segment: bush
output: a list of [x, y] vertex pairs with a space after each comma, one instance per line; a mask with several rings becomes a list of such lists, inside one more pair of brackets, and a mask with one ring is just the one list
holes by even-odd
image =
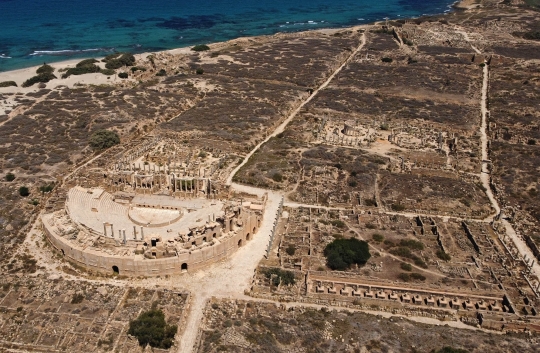
[[6, 181], [10, 182], [14, 180], [15, 179], [15, 175], [12, 173], [10, 172], [6, 174], [5, 179]]
[[52, 74], [55, 70], [54, 68], [49, 65], [45, 63], [43, 65], [39, 67], [36, 71], [37, 74]]
[[390, 63], [394, 60], [392, 58], [384, 57], [380, 60], [383, 62], [386, 63]]
[[94, 132], [91, 136], [89, 140], [89, 145], [95, 150], [101, 150], [109, 148], [120, 143], [120, 139], [117, 133], [113, 131], [105, 130], [99, 130]]
[[30, 193], [28, 187], [24, 186], [22, 186], [19, 188], [19, 192], [20, 196], [26, 197], [29, 196]]
[[333, 270], [346, 270], [353, 264], [363, 265], [368, 261], [371, 256], [367, 242], [359, 240], [355, 238], [349, 239], [335, 239], [332, 243], [328, 244], [324, 250], [324, 254], [327, 260], [327, 265]]
[[410, 280], [410, 275], [406, 273], [401, 273], [398, 275], [398, 279], [399, 279], [405, 282], [409, 282]]
[[36, 83], [46, 83], [53, 79], [57, 78], [54, 74], [50, 73], [42, 73], [37, 75], [36, 75], [25, 81], [22, 85], [22, 87], [29, 87], [35, 84]]
[[272, 179], [276, 182], [282, 182], [283, 178], [283, 176], [279, 173], [274, 173], [272, 177]]
[[340, 220], [331, 220], [330, 223], [334, 226], [338, 228], [340, 228], [342, 229], [346, 227], [346, 226], [345, 222], [344, 222]]
[[201, 68], [197, 68], [196, 73], [198, 75], [202, 75], [204, 72], [205, 71]]
[[379, 243], [383, 241], [384, 240], [384, 236], [378, 233], [374, 233], [372, 236], [373, 240]]
[[404, 211], [406, 207], [404, 205], [400, 204], [392, 204], [391, 206], [392, 210], [397, 212]]
[[2, 81], [4, 82], [0, 82], [0, 87], [17, 87], [17, 85], [15, 81]]
[[128, 77], [128, 73], [124, 72], [122, 72], [118, 74], [118, 77], [122, 79], [127, 79]]
[[141, 71], [143, 72], [147, 71], [147, 69], [143, 67], [141, 67], [135, 66], [131, 68], [131, 70], [133, 73], [137, 71]]
[[460, 349], [447, 346], [446, 346], [434, 352], [437, 353], [468, 353], [470, 352], [464, 349]]
[[108, 69], [116, 69], [127, 66], [133, 66], [135, 63], [135, 57], [130, 53], [117, 53], [107, 56], [102, 60], [106, 63], [105, 66]]
[[399, 244], [400, 246], [409, 248], [415, 250], [422, 250], [424, 249], [424, 245], [422, 242], [410, 239], [402, 239]]
[[293, 272], [285, 270], [282, 270], [278, 268], [270, 268], [263, 271], [263, 272], [266, 278], [272, 278], [272, 274], [276, 276], [272, 279], [272, 284], [276, 286], [280, 284], [281, 283], [285, 285], [294, 285], [296, 282], [295, 277]]
[[102, 69], [101, 68], [100, 73], [107, 76], [111, 76], [115, 74], [116, 73], [115, 70], [111, 69]]
[[202, 44], [201, 45], [197, 45], [191, 48], [192, 51], [196, 51], [198, 52], [203, 51], [207, 51], [211, 49], [206, 45]]
[[48, 193], [52, 191], [54, 188], [54, 184], [47, 184], [49, 185], [40, 186], [39, 190], [44, 193]]
[[418, 273], [411, 273], [410, 275], [411, 279], [415, 280], [424, 281], [426, 280], [426, 277]]
[[443, 251], [442, 250], [438, 250], [436, 253], [437, 257], [438, 257], [442, 260], [447, 261], [451, 260], [451, 256]]
[[405, 270], [406, 271], [412, 271], [412, 265], [408, 263], [401, 263], [400, 265], [401, 269]]
[[84, 295], [80, 294], [76, 294], [72, 296], [71, 304], [80, 304], [84, 299], [85, 298]]
[[537, 141], [534, 139], [528, 139], [527, 144], [530, 145], [536, 145]]
[[98, 60], [91, 58], [93, 59], [87, 59], [83, 60], [75, 65], [77, 66], [75, 67], [81, 67], [93, 65], [93, 64], [98, 63]]
[[540, 40], [540, 31], [532, 31], [524, 33], [523, 37], [524, 39], [535, 40]]
[[67, 78], [72, 75], [81, 75], [91, 73], [97, 73], [101, 71], [100, 67], [94, 64], [90, 64], [82, 66], [78, 66], [80, 63], [74, 68], [69, 68], [62, 76], [63, 79]]
[[168, 349], [173, 345], [175, 336], [177, 331], [177, 326], [168, 324], [166, 322], [164, 313], [160, 310], [154, 308], [140, 314], [137, 319], [130, 321], [129, 326], [128, 334], [137, 338], [139, 345], [144, 347], [148, 345], [157, 348]]
[[166, 70], [162, 69], [160, 69], [160, 71], [155, 75], [158, 76], [165, 76], [167, 75]]
[[290, 256], [293, 256], [294, 255], [296, 251], [296, 247], [294, 245], [290, 244], [286, 249], [286, 253]]

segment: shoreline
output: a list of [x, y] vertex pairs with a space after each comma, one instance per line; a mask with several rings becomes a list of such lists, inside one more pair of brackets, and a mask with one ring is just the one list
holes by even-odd
[[[61, 69], [74, 67], [79, 62], [88, 58], [94, 58], [100, 61], [105, 56], [95, 57], [90, 56], [73, 59], [69, 59], [47, 64], [55, 68], [55, 74], [58, 78], [46, 83], [46, 89], [53, 89], [63, 85], [72, 88], [81, 85], [95, 85], [108, 84], [122, 82], [130, 82], [133, 80], [127, 79], [119, 79], [117, 74], [123, 70], [117, 71], [116, 75], [108, 76], [98, 73], [94, 73], [79, 75], [73, 75], [65, 79], [60, 78], [61, 74], [58, 70]], [[28, 79], [36, 75], [36, 71], [41, 65], [24, 68], [0, 72], [0, 82], [9, 81], [15, 81], [18, 86], [0, 87], [0, 94], [8, 94], [27, 93], [39, 91], [39, 83], [26, 88], [22, 87], [22, 83]], [[310, 32], [321, 32], [325, 33], [343, 30], [352, 30], [367, 26], [372, 26], [382, 22], [381, 20], [366, 24], [362, 24], [346, 27], [333, 27], [313, 29], [304, 31], [294, 32], [278, 32], [274, 34], [242, 37], [238, 37], [225, 41], [215, 42], [207, 44], [211, 49], [239, 41], [246, 40], [254, 40], [260, 38], [291, 34], [296, 34]], [[191, 46], [168, 49], [154, 52], [146, 52], [134, 54], [137, 61], [145, 58], [149, 55], [162, 53], [166, 53], [176, 55], [190, 55], [192, 46]], [[475, 0], [459, 0], [448, 7], [454, 11], [464, 11], [476, 8], [482, 6]], [[392, 21], [419, 18], [427, 15], [417, 17], [389, 19]], [[438, 14], [428, 16], [444, 16], [452, 12], [445, 12]]]

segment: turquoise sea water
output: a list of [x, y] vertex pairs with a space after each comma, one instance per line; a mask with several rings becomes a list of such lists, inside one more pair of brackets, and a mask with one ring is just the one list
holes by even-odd
[[114, 51], [148, 52], [226, 40], [239, 37], [331, 27], [342, 27], [371, 22], [385, 18], [403, 18], [448, 12], [453, 0], [244, 0], [131, 0], [127, 1], [103, 0], [0, 0], [0, 71], [4, 71], [32, 66], [47, 62], [52, 62], [81, 57], [102, 56]]

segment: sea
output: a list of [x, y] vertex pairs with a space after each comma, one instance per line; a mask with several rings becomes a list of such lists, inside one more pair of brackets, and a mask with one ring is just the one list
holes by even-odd
[[99, 57], [115, 52], [151, 52], [228, 40], [240, 37], [273, 34], [280, 32], [292, 32], [324, 28], [338, 28], [367, 23], [387, 18], [396, 19], [448, 13], [454, 0], [146, 0], [0, 0], [0, 72], [77, 58]]

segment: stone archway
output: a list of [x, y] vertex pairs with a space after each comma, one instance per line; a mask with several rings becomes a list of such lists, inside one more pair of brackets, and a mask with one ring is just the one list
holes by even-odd
[[116, 266], [112, 266], [112, 269], [115, 274], [119, 274], [119, 270], [118, 266], [114, 265]]

